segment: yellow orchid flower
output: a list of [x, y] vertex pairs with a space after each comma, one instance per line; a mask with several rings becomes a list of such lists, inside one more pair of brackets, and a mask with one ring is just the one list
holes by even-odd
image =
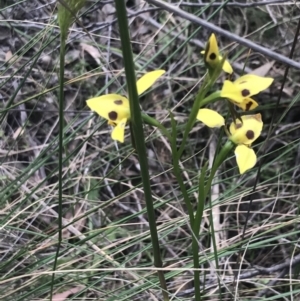
[[229, 128], [230, 134], [229, 139], [237, 145], [235, 152], [238, 167], [241, 174], [252, 168], [256, 164], [257, 158], [255, 152], [249, 147], [260, 135], [262, 130], [263, 124], [260, 113], [255, 115], [249, 115], [241, 116], [242, 121], [237, 118], [235, 122], [232, 122]]
[[[240, 174], [242, 174], [253, 167], [256, 163], [257, 159], [255, 152], [249, 147], [260, 135], [262, 130], [263, 124], [260, 113], [255, 115], [247, 115], [241, 116], [241, 120], [237, 119], [233, 122], [231, 124], [229, 128], [229, 138], [233, 143], [237, 145], [235, 152], [236, 159]], [[209, 127], [220, 127], [225, 125], [225, 120], [220, 114], [213, 110], [207, 109], [200, 109], [196, 118]]]
[[257, 102], [252, 99], [251, 96], [255, 95], [264, 90], [268, 88], [272, 83], [274, 79], [273, 78], [263, 77], [251, 74], [246, 75], [242, 76], [233, 82], [229, 81], [230, 80], [225, 80], [221, 91], [221, 97], [227, 98], [236, 105], [240, 107], [245, 111], [252, 110], [258, 106]]
[[[216, 68], [218, 64], [222, 61], [222, 57], [219, 53], [219, 50], [216, 37], [215, 34], [211, 34], [211, 35], [206, 46], [206, 49], [203, 51], [201, 51], [201, 54], [204, 54], [204, 60], [207, 65], [212, 69]], [[223, 71], [227, 73], [232, 74], [233, 70], [228, 60], [225, 60], [222, 67]]]
[[[108, 120], [108, 124], [114, 127], [111, 134], [112, 139], [124, 143], [124, 137], [125, 127], [127, 122], [130, 118], [130, 113], [129, 100], [125, 97], [118, 94], [108, 94], [105, 95], [89, 99], [86, 101], [89, 108], [94, 111], [102, 117]], [[153, 85], [158, 78], [162, 76], [166, 72], [163, 70], [157, 70], [146, 73], [136, 82], [138, 95], [140, 95]]]
[[235, 122], [232, 122], [229, 128], [230, 136], [230, 140], [237, 144], [251, 145], [260, 135], [262, 130], [263, 124], [261, 117], [261, 114], [257, 113], [259, 114], [251, 115], [247, 115], [241, 116], [241, 120], [236, 118]]

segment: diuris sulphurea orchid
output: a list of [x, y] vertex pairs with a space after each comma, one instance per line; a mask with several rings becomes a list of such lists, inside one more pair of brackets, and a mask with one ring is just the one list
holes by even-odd
[[258, 106], [257, 102], [251, 98], [251, 97], [268, 88], [272, 83], [274, 79], [273, 78], [263, 77], [251, 74], [246, 75], [242, 76], [233, 82], [229, 81], [230, 80], [225, 80], [221, 91], [221, 97], [227, 98], [236, 105], [243, 109], [244, 111], [248, 111], [253, 109]]
[[[102, 117], [108, 120], [108, 124], [114, 127], [111, 134], [112, 139], [124, 143], [124, 135], [126, 123], [130, 120], [130, 113], [129, 100], [125, 97], [118, 94], [108, 94], [97, 97], [89, 99], [86, 101], [89, 108], [94, 111]], [[158, 78], [162, 76], [166, 72], [163, 70], [156, 70], [147, 73], [140, 78], [136, 83], [138, 95], [140, 95], [153, 85]]]
[[230, 133], [229, 139], [237, 145], [235, 150], [235, 154], [240, 173], [242, 174], [246, 171], [251, 168], [256, 164], [257, 158], [254, 150], [250, 148], [251, 144], [260, 136], [262, 130], [263, 124], [261, 117], [261, 114], [256, 114], [254, 115], [249, 115], [241, 116], [242, 120], [236, 119], [235, 122], [232, 122], [229, 129]]
[[[215, 69], [222, 60], [222, 56], [219, 54], [219, 50], [217, 40], [215, 34], [211, 34], [211, 35], [207, 43], [205, 51], [201, 51], [201, 54], [204, 54], [204, 60], [208, 68]], [[222, 67], [223, 71], [227, 73], [232, 74], [233, 70], [228, 60], [225, 60]]]
[[[229, 128], [228, 138], [236, 145], [235, 152], [236, 159], [240, 174], [242, 174], [253, 167], [256, 163], [257, 159], [256, 155], [253, 149], [250, 148], [251, 144], [260, 136], [262, 130], [263, 124], [261, 117], [261, 114], [257, 114], [253, 115], [247, 115], [241, 116], [241, 120], [236, 118], [235, 122], [232, 122]], [[197, 116], [197, 119], [202, 122], [206, 125], [212, 128], [215, 127], [220, 127], [225, 125], [225, 120], [220, 114], [213, 110], [207, 109], [200, 109]]]

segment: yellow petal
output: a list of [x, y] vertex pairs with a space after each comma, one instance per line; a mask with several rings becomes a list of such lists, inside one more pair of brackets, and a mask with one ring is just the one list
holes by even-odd
[[114, 127], [112, 131], [111, 136], [113, 140], [116, 140], [122, 143], [124, 142], [124, 136], [125, 128], [127, 120], [128, 119], [124, 118]]
[[198, 120], [202, 122], [207, 126], [212, 128], [216, 127], [220, 127], [224, 125], [225, 124], [225, 120], [224, 119], [220, 114], [213, 110], [207, 109], [201, 109], [198, 111], [197, 118]]
[[236, 147], [235, 152], [236, 159], [240, 174], [242, 174], [253, 167], [256, 164], [257, 158], [255, 153], [254, 150], [244, 145], [240, 145]]
[[245, 99], [257, 94], [262, 91], [268, 88], [272, 83], [274, 79], [273, 78], [261, 77], [256, 75], [248, 74], [241, 77], [234, 82], [225, 81], [221, 93], [221, 97], [226, 97], [236, 102], [241, 102]]
[[[230, 64], [228, 60], [225, 60], [223, 64], [223, 68], [222, 66], [223, 71], [227, 73], [232, 74], [233, 72], [232, 66]], [[222, 59], [221, 55], [220, 57], [219, 57], [221, 61]]]
[[206, 46], [204, 59], [207, 64], [213, 68], [217, 66], [219, 62], [219, 51], [217, 41], [215, 34], [211, 34], [211, 35]]
[[158, 78], [162, 76], [165, 72], [164, 70], [156, 70], [147, 73], [140, 78], [137, 82], [137, 87], [138, 95], [140, 95], [153, 85]]
[[130, 118], [130, 113], [129, 102], [127, 98], [117, 94], [109, 94], [89, 99], [86, 101], [89, 108], [97, 113], [102, 117], [116, 124], [125, 118], [128, 119]]
[[234, 101], [234, 102], [239, 103], [243, 102], [244, 98], [241, 94], [241, 92], [234, 84], [234, 83], [228, 80], [225, 80], [220, 94], [221, 96], [222, 97], [227, 98]]
[[237, 79], [234, 83], [234, 84], [240, 88], [238, 89], [244, 92], [245, 94], [245, 90], [249, 90], [249, 95], [246, 96], [249, 97], [257, 94], [260, 92], [268, 88], [272, 83], [274, 79], [273, 78], [263, 77], [251, 74], [247, 74]]
[[229, 139], [235, 143], [236, 144], [242, 144], [249, 145], [257, 139], [260, 135], [262, 130], [263, 124], [263, 123], [261, 119], [261, 114], [257, 114], [255, 115], [247, 115], [241, 116], [242, 122], [238, 119], [237, 118], [235, 122], [236, 123], [232, 122], [229, 128], [230, 135]]
[[251, 98], [247, 98], [243, 100], [244, 101], [240, 103], [232, 102], [236, 105], [242, 109], [242, 110], [247, 111], [255, 109], [258, 105], [258, 103], [256, 101]]

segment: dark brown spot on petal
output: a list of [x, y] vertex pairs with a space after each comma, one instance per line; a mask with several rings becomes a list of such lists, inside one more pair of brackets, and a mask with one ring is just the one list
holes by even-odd
[[211, 60], [215, 60], [217, 56], [216, 55], [215, 53], [211, 53], [209, 56], [210, 61]]
[[254, 102], [250, 101], [246, 104], [245, 109], [247, 111], [249, 111], [251, 108], [253, 104], [253, 103]]
[[237, 123], [236, 125], [235, 123], [235, 128], [238, 129], [242, 127], [244, 125], [241, 123]]
[[108, 115], [109, 119], [113, 121], [117, 119], [118, 115], [117, 112], [113, 111], [109, 112]]
[[254, 138], [254, 131], [250, 130], [249, 129], [246, 133], [246, 137], [250, 140]]
[[243, 89], [241, 92], [242, 96], [245, 97], [249, 96], [250, 95], [250, 91], [247, 89]]
[[238, 84], [243, 84], [247, 82], [248, 81], [243, 81]]
[[113, 102], [117, 105], [122, 105], [123, 104], [123, 100], [116, 100]]

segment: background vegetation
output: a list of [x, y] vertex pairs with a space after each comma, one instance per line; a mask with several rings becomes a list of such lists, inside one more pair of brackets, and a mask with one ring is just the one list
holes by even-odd
[[[88, 0], [75, 24], [70, 29], [67, 41], [65, 71], [63, 201], [62, 211], [58, 210], [58, 85], [60, 40], [57, 19], [56, 1], [31, 0], [23, 1], [0, 1], [0, 110], [0, 188], [0, 300], [7, 300], [104, 300], [162, 300], [158, 278], [153, 263], [153, 254], [138, 161], [131, 144], [129, 130], [124, 144], [118, 144], [111, 140], [110, 130], [105, 121], [87, 110], [85, 99], [98, 95], [118, 92], [126, 95], [124, 69], [118, 29], [113, 1]], [[200, 240], [202, 300], [300, 300], [299, 269], [299, 150], [300, 125], [299, 94], [299, 69], [290, 69], [281, 94], [281, 87], [287, 66], [219, 35], [219, 46], [226, 52], [238, 75], [249, 72], [274, 77], [274, 84], [257, 98], [264, 121], [264, 132], [255, 146], [260, 162], [249, 172], [240, 177], [233, 156], [222, 166], [212, 190], [213, 206], [212, 210], [219, 265], [216, 269], [209, 225], [209, 207], [205, 207]], [[153, 69], [164, 68], [167, 72], [151, 91], [141, 98], [142, 109], [168, 126], [170, 119], [168, 112], [172, 111], [179, 125], [185, 122], [206, 70], [200, 52], [204, 47], [211, 31], [177, 15], [139, 0], [128, 0], [127, 5], [137, 77]], [[152, 188], [160, 245], [167, 285], [171, 300], [193, 300], [194, 292], [192, 262], [191, 237], [187, 213], [178, 184], [173, 175], [169, 143], [160, 133], [146, 126], [147, 148]], [[268, 49], [289, 57], [299, 20], [300, 12], [297, 2], [247, 0], [239, 3], [229, 1], [223, 5], [217, 2], [169, 1], [184, 10]], [[217, 143], [224, 139], [217, 130], [212, 131], [197, 122], [187, 143], [182, 162], [183, 173], [191, 199], [197, 200], [199, 171], [206, 161], [212, 160]], [[58, 215], [63, 217], [62, 245], [57, 255]], [[217, 102], [213, 107], [225, 112], [225, 103]], [[299, 62], [300, 52], [296, 50], [293, 60]], [[53, 279], [53, 264], [57, 260], [56, 273]], [[220, 89], [224, 77], [216, 83]], [[280, 94], [280, 104], [275, 105]]]

